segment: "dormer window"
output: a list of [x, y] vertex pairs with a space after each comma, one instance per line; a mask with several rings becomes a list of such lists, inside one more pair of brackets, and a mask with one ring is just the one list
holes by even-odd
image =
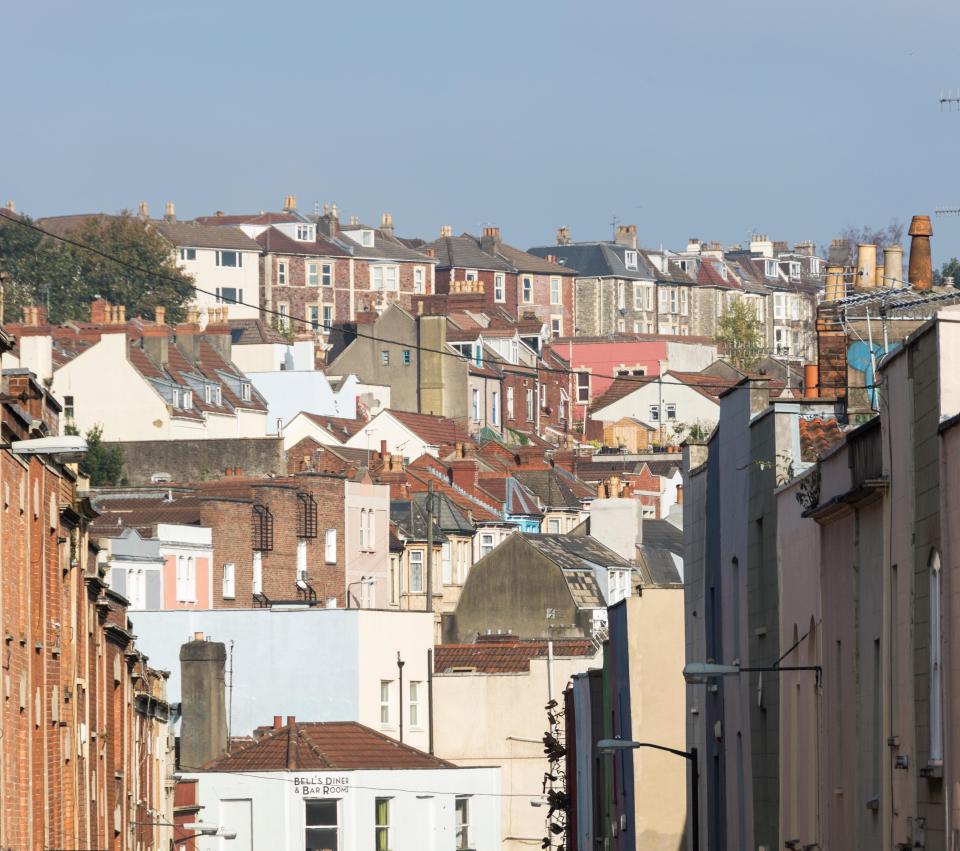
[[299, 241], [315, 241], [315, 226], [311, 224], [298, 224], [296, 231], [296, 239]]
[[244, 401], [251, 401], [252, 397], [252, 388], [250, 382], [241, 382], [240, 388], [241, 392], [241, 399]]
[[638, 255], [637, 251], [631, 250], [626, 250], [624, 256], [624, 262], [626, 269], [635, 271], [638, 267]]
[[204, 387], [204, 392], [205, 402], [208, 404], [221, 405], [222, 401], [222, 393], [219, 385], [206, 384]]
[[177, 387], [172, 390], [172, 407], [180, 407], [180, 401], [181, 403], [180, 395], [181, 397], [180, 391]]
[[192, 410], [192, 391], [188, 390], [184, 390], [182, 396], [182, 406], [184, 410]]
[[791, 280], [800, 280], [801, 274], [801, 265], [799, 261], [789, 261], [789, 276]]
[[767, 259], [765, 262], [765, 273], [766, 277], [773, 278], [779, 277], [779, 272], [778, 261], [771, 259]]

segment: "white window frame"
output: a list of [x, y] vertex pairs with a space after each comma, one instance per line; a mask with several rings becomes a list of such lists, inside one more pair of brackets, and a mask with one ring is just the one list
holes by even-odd
[[588, 371], [580, 370], [576, 372], [577, 377], [576, 381], [577, 403], [580, 404], [589, 403], [590, 399], [590, 374]]
[[500, 303], [505, 301], [505, 273], [494, 273], [494, 301]]
[[548, 534], [560, 534], [560, 519], [556, 517], [552, 517], [547, 519], [547, 530]]
[[478, 281], [478, 274], [477, 270], [471, 269], [464, 269], [464, 280], [469, 281]]
[[333, 286], [334, 282], [334, 267], [332, 263], [325, 262], [320, 264], [321, 280], [322, 286]]
[[647, 311], [653, 311], [654, 305], [654, 286], [649, 284], [644, 286], [644, 309]]
[[253, 551], [252, 566], [252, 594], [263, 594], [262, 551]]
[[639, 311], [644, 309], [644, 294], [645, 288], [643, 284], [639, 282], [635, 282], [633, 285], [634, 305], [634, 310]]
[[550, 281], [550, 305], [562, 305], [562, 282], [560, 276], [551, 276]]
[[480, 422], [480, 393], [479, 389], [475, 388], [471, 392], [471, 400], [472, 418], [474, 422]]
[[533, 389], [526, 389], [526, 417], [527, 421], [531, 422], [534, 420], [535, 410], [535, 393]]
[[181, 261], [196, 261], [196, 248], [186, 247], [180, 247], [179, 252]]
[[533, 281], [532, 276], [524, 275], [522, 278], [522, 303], [529, 304], [533, 302]]
[[660, 410], [659, 405], [649, 405], [649, 418], [651, 422], [660, 422]]
[[414, 294], [422, 294], [425, 290], [425, 271], [424, 267], [419, 266], [414, 267], [413, 274]]
[[[243, 264], [243, 252], [239, 250], [218, 250], [216, 253], [216, 264], [218, 267], [229, 268], [242, 268]], [[236, 256], [237, 262], [234, 264], [223, 264], [223, 254], [231, 254]]]
[[409, 583], [410, 593], [417, 594], [424, 593], [424, 584], [423, 567], [424, 551], [419, 549], [414, 549], [409, 552], [410, 581]]
[[481, 533], [480, 537], [479, 552], [480, 559], [489, 554], [495, 548], [494, 537], [493, 533]]
[[337, 560], [336, 550], [337, 546], [337, 534], [335, 528], [329, 528], [325, 530], [324, 549], [324, 553], [325, 563], [330, 564], [335, 564]]
[[689, 315], [689, 294], [686, 287], [682, 287], [679, 289], [680, 295], [680, 313], [685, 316]]
[[665, 412], [666, 420], [676, 420], [676, 403], [665, 403]]
[[384, 680], [380, 679], [380, 722], [382, 726], [390, 726], [390, 705], [391, 704], [390, 695], [393, 680]]
[[626, 250], [624, 253], [624, 262], [625, 268], [632, 271], [636, 271], [638, 268], [638, 252], [634, 250]]
[[177, 559], [176, 595], [178, 603], [191, 603], [197, 601], [196, 587], [195, 562], [192, 556], [179, 555]]
[[324, 331], [329, 331], [333, 321], [333, 305], [323, 305], [322, 307], [323, 327], [320, 329]]
[[452, 545], [450, 541], [446, 541], [441, 544], [441, 566], [442, 580], [443, 584], [448, 585], [453, 584], [452, 553]]
[[315, 330], [320, 330], [320, 306], [315, 304], [307, 306], [308, 320], [312, 329]]
[[455, 846], [456, 851], [471, 851], [472, 847], [470, 843], [470, 796], [457, 796], [455, 799]]
[[315, 261], [308, 261], [306, 264], [306, 286], [316, 287], [319, 286], [320, 278], [320, 264]]
[[224, 563], [222, 567], [222, 595], [223, 599], [236, 599], [236, 582], [235, 563]]
[[422, 687], [422, 682], [411, 680], [409, 686], [408, 721], [411, 729], [421, 729], [420, 716], [420, 710]]
[[785, 293], [774, 293], [774, 319], [784, 319], [786, 314], [785, 297]]
[[296, 239], [299, 241], [314, 241], [314, 225], [304, 224], [297, 224], [296, 235]]
[[551, 333], [554, 338], [562, 336], [562, 316], [551, 316], [550, 320], [551, 324]]
[[491, 423], [495, 426], [499, 424], [499, 392], [495, 390], [491, 394]]
[[277, 270], [277, 286], [286, 286], [287, 282], [287, 261], [278, 261]]
[[506, 404], [506, 418], [510, 420], [514, 420], [514, 389], [511, 385], [507, 387]]
[[298, 581], [306, 582], [308, 577], [307, 552], [307, 540], [299, 540], [297, 543], [296, 568], [296, 577]]

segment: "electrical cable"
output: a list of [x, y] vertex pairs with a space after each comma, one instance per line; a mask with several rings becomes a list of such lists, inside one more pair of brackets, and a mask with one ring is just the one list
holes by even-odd
[[[179, 285], [182, 281], [165, 274], [141, 267], [103, 251], [95, 247], [49, 231], [35, 224], [16, 217], [6, 217], [4, 221], [13, 222], [53, 239], [92, 253], [132, 271]], [[470, 362], [474, 359], [458, 352], [442, 350], [377, 336], [357, 330], [349, 332], [358, 337], [385, 344], [398, 346], [424, 353], [452, 357], [460, 361]], [[275, 310], [239, 300], [232, 300], [227, 303], [244, 306], [281, 319], [286, 322], [300, 323], [309, 330], [323, 329], [327, 331], [338, 330], [334, 325], [289, 315]], [[683, 381], [670, 382], [664, 380], [664, 376], [628, 376], [589, 372], [590, 377], [617, 381], [635, 383], [639, 386], [656, 383], [666, 386], [688, 386]], [[569, 368], [538, 366], [524, 367], [517, 369], [497, 364], [497, 368], [505, 373], [529, 377], [534, 373], [553, 373], [571, 377], [586, 371]], [[722, 392], [736, 385], [726, 382], [698, 382], [692, 387], [711, 388]], [[756, 347], [746, 351], [752, 355], [771, 355], [775, 350], [765, 347]], [[215, 293], [191, 283], [193, 291], [215, 298], [221, 298]], [[576, 405], [585, 404], [576, 401]]]

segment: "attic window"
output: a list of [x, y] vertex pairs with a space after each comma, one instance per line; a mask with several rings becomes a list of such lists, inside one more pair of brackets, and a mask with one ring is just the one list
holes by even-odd
[[297, 224], [296, 237], [298, 241], [314, 241], [315, 237], [314, 230], [314, 225], [306, 224]]
[[779, 270], [777, 261], [769, 259], [765, 261], [765, 275], [771, 278], [775, 278], [779, 277]]
[[241, 399], [244, 401], [251, 401], [252, 395], [252, 390], [250, 382], [241, 382], [240, 388], [241, 394]]
[[636, 251], [630, 250], [626, 250], [624, 256], [624, 261], [625, 267], [629, 270], [637, 270], [638, 266], [638, 256]]
[[188, 390], [184, 390], [182, 396], [182, 405], [183, 409], [188, 410], [192, 410], [192, 391]]

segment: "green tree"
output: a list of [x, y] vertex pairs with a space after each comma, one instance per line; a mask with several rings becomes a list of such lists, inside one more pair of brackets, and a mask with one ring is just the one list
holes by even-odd
[[[86, 438], [88, 450], [79, 465], [79, 472], [88, 478], [92, 487], [112, 486], [122, 483], [122, 475], [124, 460], [123, 449], [118, 446], [107, 446], [102, 440], [103, 427], [97, 424], [87, 431]], [[69, 434], [79, 434], [76, 426], [68, 425], [65, 430]]]
[[[124, 261], [124, 265], [87, 249], [49, 237], [5, 217], [0, 218], [0, 271], [6, 273], [4, 284], [5, 319], [9, 321], [20, 319], [23, 305], [33, 304], [47, 307], [50, 321], [56, 323], [88, 317], [90, 302], [99, 297], [126, 308], [129, 316], [140, 314], [152, 318], [157, 305], [166, 307], [168, 321], [175, 322], [183, 319], [185, 305], [194, 298], [193, 279], [176, 266], [171, 244], [149, 223], [124, 212], [116, 216], [90, 217], [68, 234], [70, 240]], [[20, 218], [30, 224], [29, 217]]]
[[726, 354], [737, 369], [752, 370], [765, 353], [762, 325], [756, 316], [755, 310], [742, 299], [737, 299], [731, 303], [723, 314], [718, 319], [715, 339], [722, 353]]
[[934, 271], [934, 278], [933, 282], [935, 286], [943, 286], [944, 279], [947, 277], [952, 277], [954, 287], [960, 287], [960, 261], [956, 258], [952, 258], [945, 262], [940, 271]]

